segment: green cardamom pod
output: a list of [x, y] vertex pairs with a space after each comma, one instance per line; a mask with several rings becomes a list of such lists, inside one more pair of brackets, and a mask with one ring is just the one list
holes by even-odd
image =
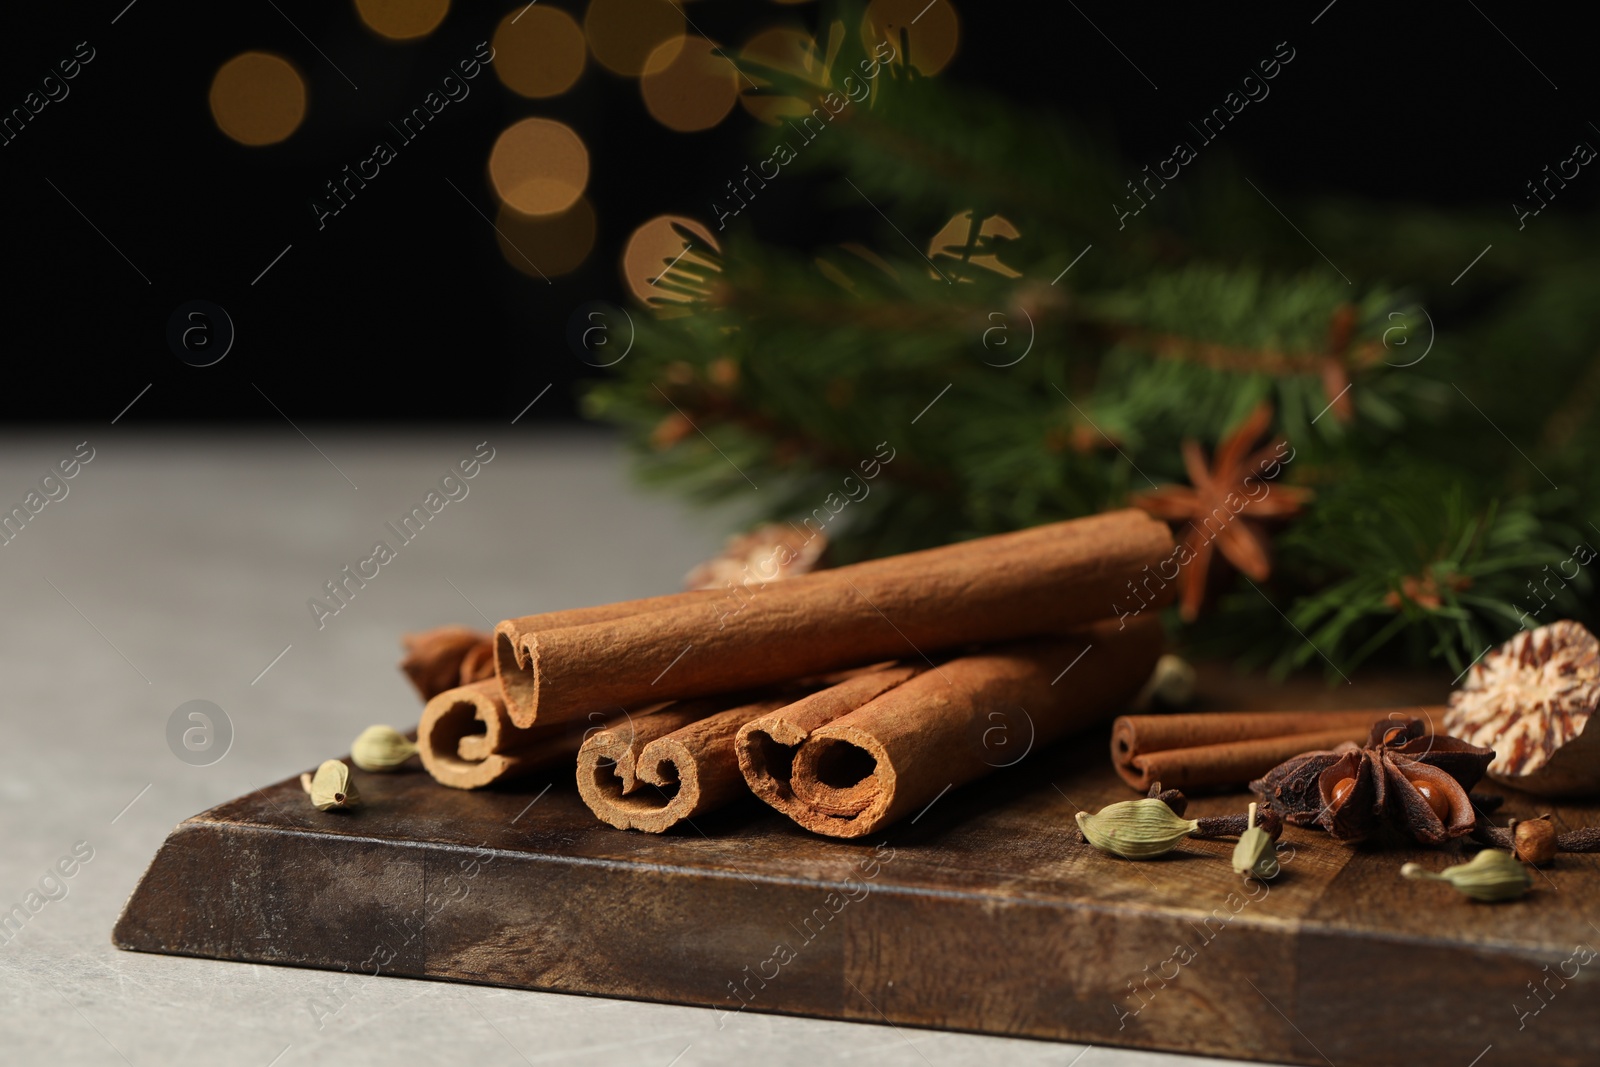
[[418, 751], [417, 746], [397, 730], [387, 725], [374, 725], [367, 728], [356, 738], [351, 747], [351, 757], [356, 766], [364, 771], [383, 772], [395, 770]]
[[1139, 800], [1114, 803], [1103, 808], [1093, 815], [1080, 811], [1076, 817], [1080, 829], [1089, 843], [1098, 849], [1130, 859], [1151, 858], [1171, 850], [1188, 835], [1198, 829], [1198, 822], [1181, 818], [1161, 799], [1146, 798]]
[[319, 811], [342, 808], [353, 808], [359, 805], [360, 799], [355, 783], [351, 780], [348, 766], [340, 760], [332, 759], [323, 762], [312, 777], [308, 789], [312, 803]]
[[1250, 803], [1248, 811], [1248, 825], [1236, 844], [1232, 857], [1232, 866], [1237, 873], [1246, 876], [1254, 875], [1261, 878], [1273, 878], [1278, 872], [1279, 866], [1276, 857], [1275, 844], [1270, 835], [1264, 828], [1256, 825], [1257, 803]]
[[1475, 900], [1493, 902], [1517, 899], [1532, 887], [1531, 875], [1512, 853], [1500, 850], [1487, 849], [1480, 852], [1469, 862], [1448, 867], [1435, 874], [1414, 863], [1406, 863], [1401, 870], [1402, 876], [1412, 879], [1442, 881]]

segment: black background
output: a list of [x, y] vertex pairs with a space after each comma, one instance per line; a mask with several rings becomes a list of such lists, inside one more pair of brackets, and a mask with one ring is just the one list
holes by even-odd
[[[617, 267], [622, 241], [639, 222], [667, 211], [709, 220], [717, 184], [746, 161], [753, 120], [740, 108], [715, 130], [685, 135], [660, 127], [643, 108], [636, 81], [612, 75], [591, 60], [576, 87], [554, 100], [523, 100], [486, 72], [320, 233], [309, 204], [328, 179], [365, 156], [390, 119], [406, 112], [520, 4], [458, 0], [440, 28], [420, 42], [390, 43], [365, 29], [349, 0], [229, 2], [119, 1], [12, 8], [1, 49], [0, 110], [9, 111], [84, 40], [97, 56], [0, 154], [6, 224], [5, 425], [38, 420], [109, 421], [151, 383], [122, 424], [280, 419], [263, 394], [294, 419], [423, 422], [515, 413], [553, 382], [526, 422], [575, 417], [574, 382], [594, 372], [569, 352], [564, 329], [573, 309], [591, 299], [626, 300]], [[1227, 148], [1273, 193], [1343, 191], [1397, 202], [1490, 205], [1507, 213], [1523, 184], [1584, 139], [1599, 144], [1592, 38], [1573, 7], [1496, 2], [1173, 5], [1081, 1], [1062, 5], [961, 0], [962, 51], [941, 76], [1003, 95], [1022, 109], [1063, 111], [1104, 132], [1141, 163], [1160, 159], [1185, 120], [1211, 107], [1282, 40], [1298, 53], [1266, 102], [1229, 127]], [[549, 115], [571, 124], [588, 144], [599, 235], [585, 266], [549, 285], [511, 269], [485, 216], [496, 212], [484, 165], [497, 133], [524, 115]], [[265, 149], [239, 146], [216, 129], [206, 102], [211, 79], [221, 63], [250, 48], [286, 55], [310, 82], [307, 120], [288, 141]], [[819, 217], [799, 176], [777, 183], [739, 220], [770, 240], [802, 244], [887, 233], [869, 208]], [[212, 368], [187, 367], [166, 346], [166, 322], [176, 306], [200, 298], [226, 307], [239, 332], [231, 354]], [[686, 6], [690, 19], [712, 38], [734, 45], [765, 26], [815, 20], [817, 6], [703, 0]], [[1557, 210], [1586, 208], [1596, 192], [1579, 178]], [[256, 285], [250, 283], [288, 244], [293, 246]]]

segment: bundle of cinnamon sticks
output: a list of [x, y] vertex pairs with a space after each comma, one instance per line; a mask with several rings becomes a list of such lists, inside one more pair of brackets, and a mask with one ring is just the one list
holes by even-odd
[[[402, 667], [426, 701], [417, 738], [424, 766], [439, 783], [471, 789], [560, 765], [574, 766], [580, 795], [599, 819], [616, 827], [660, 832], [751, 791], [807, 829], [840, 838], [867, 834], [921, 809], [943, 791], [1015, 762], [1019, 753], [1115, 716], [1146, 680], [1160, 652], [1161, 632], [1153, 611], [1114, 619], [1113, 603], [1173, 550], [1168, 527], [1137, 510], [1125, 510], [777, 580], [781, 559], [729, 586], [505, 620], [488, 636], [455, 626], [408, 637]], [[1156, 606], [1170, 601], [1172, 587], [1154, 591], [1143, 581]]]
[[1445, 712], [1444, 707], [1323, 711], [1211, 712], [1121, 716], [1114, 723], [1111, 742], [1112, 763], [1126, 783], [1144, 794], [1154, 783], [1186, 791], [1208, 787], [1243, 786], [1283, 762], [1303, 753], [1333, 749], [1342, 743], [1365, 743], [1375, 722], [1389, 718], [1420, 718], [1430, 734]]

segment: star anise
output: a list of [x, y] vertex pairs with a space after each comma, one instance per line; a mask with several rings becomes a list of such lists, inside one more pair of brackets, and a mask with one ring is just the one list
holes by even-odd
[[1427, 734], [1421, 719], [1405, 718], [1376, 722], [1365, 747], [1347, 743], [1328, 751], [1307, 752], [1283, 763], [1249, 786], [1261, 801], [1296, 826], [1318, 825], [1340, 841], [1353, 842], [1365, 839], [1386, 823], [1422, 843], [1434, 845], [1472, 833], [1478, 820], [1469, 791], [1482, 779], [1495, 752], [1449, 736]]
[[1281, 437], [1255, 452], [1248, 451], [1270, 427], [1273, 413], [1270, 405], [1262, 404], [1217, 448], [1209, 470], [1200, 444], [1192, 439], [1182, 443], [1183, 460], [1193, 487], [1170, 485], [1133, 496], [1130, 503], [1159, 518], [1174, 522], [1187, 522], [1178, 551], [1181, 616], [1190, 622], [1198, 616], [1204, 597], [1214, 548], [1240, 571], [1259, 582], [1271, 574], [1266, 535], [1260, 520], [1289, 518], [1296, 514], [1312, 494], [1308, 490], [1268, 481], [1283, 466]]
[[1402, 577], [1398, 590], [1391, 588], [1382, 601], [1386, 607], [1398, 610], [1408, 601], [1428, 610], [1437, 611], [1443, 606], [1443, 590], [1447, 589], [1453, 592], [1462, 592], [1473, 585], [1470, 575], [1455, 573], [1446, 573], [1442, 578], [1431, 568], [1420, 576], [1407, 575]]

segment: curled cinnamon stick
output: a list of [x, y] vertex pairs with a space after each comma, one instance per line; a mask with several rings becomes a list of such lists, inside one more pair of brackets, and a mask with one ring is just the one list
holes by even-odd
[[454, 788], [471, 789], [519, 777], [573, 758], [583, 737], [578, 731], [561, 727], [521, 730], [510, 721], [496, 680], [492, 678], [439, 693], [427, 702], [418, 728], [417, 744], [424, 767], [437, 782]]
[[493, 676], [493, 637], [460, 625], [448, 625], [416, 633], [403, 635], [402, 644], [405, 653], [400, 666], [425, 702], [443, 691]]
[[683, 821], [727, 803], [745, 791], [733, 745], [741, 726], [792, 701], [794, 694], [750, 700], [707, 700], [674, 704], [648, 716], [623, 719], [589, 736], [577, 754], [577, 782], [580, 796], [598, 818], [618, 828], [660, 833]]
[[[1033, 641], [954, 658], [894, 686], [856, 710], [809, 731], [794, 750], [786, 786], [762, 782], [763, 775], [782, 779], [784, 767], [776, 747], [785, 715], [774, 716], [773, 729], [759, 728], [773, 742], [753, 765], [752, 788], [762, 783], [763, 795], [802, 826], [817, 833], [846, 838], [870, 834], [907, 815], [921, 811], [946, 790], [1018, 761], [1027, 751], [1109, 718], [1141, 687], [1161, 651], [1160, 622], [1148, 616], [1120, 629], [1115, 619], [1098, 624], [1074, 636]], [[997, 748], [991, 733], [999, 722], [1009, 733], [1028, 734], [1008, 740], [1016, 749]], [[810, 720], [799, 715], [788, 718], [791, 727]]]
[[[497, 628], [496, 664], [513, 720], [521, 726], [562, 721], [598, 706], [633, 706], [649, 700], [677, 699], [750, 688], [878, 660], [911, 657], [976, 642], [993, 642], [1060, 632], [1111, 614], [1127, 583], [1173, 550], [1169, 528], [1140, 511], [1130, 509], [825, 571], [760, 586], [739, 611], [730, 611], [714, 591], [712, 602], [684, 603], [565, 628], [544, 629], [513, 619]], [[1161, 586], [1150, 590], [1152, 608], [1170, 602], [1177, 588], [1151, 576]]]
[[[495, 634], [486, 634], [458, 624], [451, 624], [402, 636], [404, 656], [399, 665], [425, 702], [443, 691], [495, 676]], [[716, 591], [696, 590], [689, 592], [583, 608], [554, 611], [503, 622], [499, 626], [514, 631], [552, 629], [623, 617], [627, 615], [717, 598]]]
[[808, 804], [795, 797], [792, 786], [794, 752], [815, 730], [854, 711], [926, 669], [919, 666], [895, 665], [863, 673], [750, 721], [740, 728], [735, 745], [739, 768], [748, 787], [763, 801], [798, 822]]
[[1111, 744], [1112, 761], [1120, 776], [1135, 789], [1146, 792], [1154, 781], [1177, 789], [1242, 784], [1257, 778], [1282, 762], [1304, 752], [1330, 749], [1346, 741], [1365, 742], [1374, 723], [1400, 711], [1412, 716], [1421, 710], [1424, 723], [1442, 721], [1443, 707], [1428, 709], [1367, 709], [1346, 711], [1232, 712], [1122, 716], [1114, 723]]
[[[405, 654], [399, 666], [425, 701], [444, 691], [495, 676], [495, 636], [454, 624], [402, 636]], [[705, 599], [705, 590], [695, 590], [686, 602], [680, 594], [585, 608], [550, 612], [510, 621], [501, 625], [519, 625], [541, 629], [552, 629], [621, 617], [631, 613]]]
[[[456, 624], [404, 635], [401, 669], [428, 703], [443, 695], [445, 699], [426, 708], [419, 729], [419, 747], [426, 769], [443, 784], [471, 789], [549, 766], [576, 753], [582, 739], [608, 723], [614, 713], [592, 711], [586, 715], [588, 730], [519, 728], [510, 720], [494, 668], [494, 637]], [[670, 606], [714, 600], [723, 595], [715, 591], [696, 591], [579, 609], [560, 610], [508, 621], [502, 626], [551, 629], [626, 616]], [[634, 711], [637, 718], [665, 706], [661, 701]]]

